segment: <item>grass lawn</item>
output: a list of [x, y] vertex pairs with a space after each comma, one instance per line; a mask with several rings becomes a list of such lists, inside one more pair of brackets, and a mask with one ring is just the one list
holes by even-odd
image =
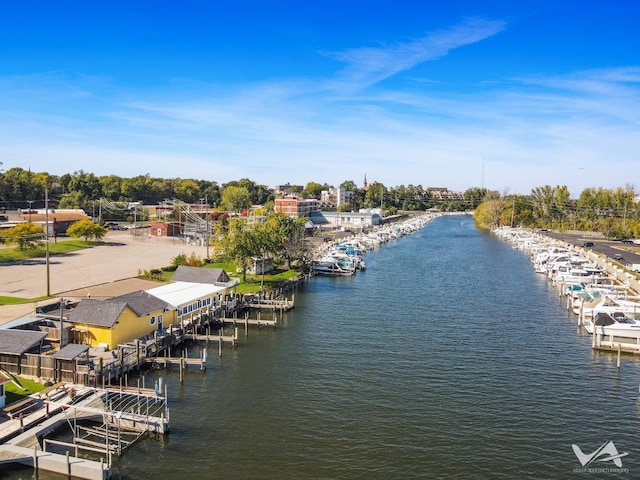
[[[234, 263], [213, 263], [205, 265], [208, 268], [221, 268], [232, 278], [238, 278], [241, 284], [236, 288], [236, 292], [240, 294], [253, 293], [259, 292], [262, 279], [262, 275], [257, 275], [247, 274], [246, 282], [243, 282], [241, 274], [236, 272]], [[299, 272], [295, 270], [286, 270], [276, 269], [264, 275], [264, 290], [267, 291], [277, 287], [279, 284], [296, 276]]]
[[[45, 245], [41, 245], [33, 249], [20, 250], [18, 247], [0, 248], [0, 263], [5, 263], [30, 259], [35, 258], [44, 258], [46, 255], [46, 249]], [[65, 240], [54, 243], [49, 242], [49, 254], [53, 255], [71, 252], [86, 248], [90, 248], [100, 243], [97, 242], [88, 242], [81, 240]]]
[[9, 405], [9, 404], [23, 399], [29, 395], [36, 393], [45, 389], [46, 387], [42, 384], [35, 381], [26, 379], [19, 377], [15, 377], [16, 379], [25, 390], [21, 389], [12, 382], [5, 383], [6, 397], [6, 404]]
[[[263, 282], [263, 290], [268, 291], [278, 287], [282, 283], [296, 276], [300, 272], [296, 270], [290, 270], [276, 269], [264, 275], [264, 281], [261, 275], [257, 275], [247, 274], [246, 282], [242, 280], [242, 275], [235, 270], [234, 264], [229, 262], [225, 263], [208, 263], [202, 266], [205, 268], [218, 268], [222, 269], [232, 278], [238, 279], [241, 283], [236, 287], [235, 292], [242, 294], [260, 292], [261, 283]], [[160, 276], [155, 278], [164, 282], [170, 282], [175, 271], [162, 270], [155, 272]]]
[[38, 298], [27, 299], [15, 297], [0, 296], [0, 305], [13, 305], [34, 302], [44, 300], [50, 297], [45, 296], [37, 297]]

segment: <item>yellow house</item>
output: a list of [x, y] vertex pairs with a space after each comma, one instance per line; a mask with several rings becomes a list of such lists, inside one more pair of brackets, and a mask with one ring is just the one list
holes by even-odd
[[104, 345], [108, 349], [113, 349], [120, 345], [151, 334], [156, 331], [176, 322], [175, 311], [166, 302], [144, 291], [138, 291], [105, 300], [84, 299], [68, 314], [68, 321], [74, 324], [74, 341], [94, 346]]
[[145, 291], [139, 291], [100, 301], [88, 298], [82, 299], [68, 315], [67, 321], [73, 324], [72, 341], [93, 346], [104, 346], [110, 350], [139, 338], [151, 335], [157, 330], [165, 329], [172, 325], [189, 323], [215, 308], [228, 291], [237, 286], [240, 281], [231, 278], [221, 269], [215, 269], [181, 266], [175, 272], [173, 282]]

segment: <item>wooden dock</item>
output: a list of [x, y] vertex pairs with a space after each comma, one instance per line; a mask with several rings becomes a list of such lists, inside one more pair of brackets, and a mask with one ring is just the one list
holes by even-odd
[[601, 341], [592, 347], [596, 350], [615, 353], [619, 353], [618, 352], [627, 354], [640, 355], [640, 345], [633, 343], [619, 342], [605, 341]]
[[[202, 370], [206, 370], [206, 357], [200, 358], [176, 357], [156, 357], [147, 359], [147, 363], [151, 363], [155, 366], [166, 368], [173, 366], [179, 366], [181, 372], [189, 366], [195, 366]], [[181, 380], [182, 380], [182, 375], [180, 376]]]
[[278, 322], [276, 318], [272, 320], [265, 320], [258, 318], [256, 319], [244, 318], [242, 319], [225, 319], [225, 325], [231, 325], [235, 326], [240, 325], [249, 326], [247, 325], [254, 326], [267, 326], [276, 327]]
[[247, 303], [247, 306], [252, 309], [257, 309], [278, 310], [283, 312], [288, 311], [294, 308], [294, 300], [284, 299], [258, 299]]
[[[228, 343], [233, 346], [237, 346], [237, 331], [235, 331], [233, 335], [213, 335], [190, 333], [184, 335], [185, 340], [192, 340], [204, 342], [209, 343], [220, 343], [218, 344]], [[163, 357], [154, 357], [158, 359]]]

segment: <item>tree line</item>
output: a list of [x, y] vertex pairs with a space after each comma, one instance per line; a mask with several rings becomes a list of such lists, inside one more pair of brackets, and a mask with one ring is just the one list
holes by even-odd
[[572, 199], [566, 186], [546, 186], [533, 188], [531, 195], [508, 195], [508, 193], [488, 192], [484, 199], [475, 211], [475, 221], [479, 226], [490, 229], [502, 226], [519, 226], [531, 228], [546, 228], [562, 230], [595, 231], [602, 233], [608, 238], [619, 239], [631, 237], [640, 237], [640, 204], [637, 200], [633, 186], [629, 185], [615, 189], [597, 188], [586, 188], [577, 199]]
[[[189, 204], [204, 203], [230, 211], [257, 205], [273, 207], [275, 194], [268, 186], [259, 184], [247, 178], [220, 184], [214, 181], [201, 179], [152, 177], [148, 174], [128, 178], [115, 175], [98, 176], [82, 170], [62, 175], [51, 175], [46, 172], [32, 172], [16, 166], [5, 171], [0, 169], [0, 207], [7, 209], [44, 208], [46, 190], [51, 208], [78, 208], [97, 217], [98, 201], [115, 202], [141, 202], [147, 205], [157, 205], [167, 200], [176, 199]], [[466, 191], [463, 199], [441, 200], [433, 196], [420, 185], [388, 187], [381, 183], [373, 183], [367, 188], [359, 188], [353, 180], [346, 180], [338, 187], [354, 193], [354, 205], [342, 205], [340, 209], [381, 208], [389, 215], [400, 211], [423, 211], [433, 207], [446, 211], [457, 211], [475, 208], [483, 198], [482, 189], [473, 188]], [[302, 197], [320, 199], [322, 190], [328, 190], [333, 186], [311, 181], [304, 187], [292, 187], [292, 193], [299, 193]]]

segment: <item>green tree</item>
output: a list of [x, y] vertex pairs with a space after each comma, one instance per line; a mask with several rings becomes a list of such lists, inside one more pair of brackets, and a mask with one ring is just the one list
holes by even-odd
[[280, 212], [276, 212], [268, 216], [265, 223], [268, 227], [268, 232], [273, 242], [273, 253], [282, 257], [287, 261], [288, 268], [292, 268], [292, 263], [297, 262], [306, 263], [309, 252], [309, 247], [305, 239], [305, 226], [308, 219], [301, 217], [290, 217]]
[[24, 250], [33, 249], [40, 245], [44, 239], [44, 229], [42, 226], [34, 224], [30, 222], [25, 222], [17, 225], [4, 231], [2, 235], [5, 243], [12, 245], [18, 245], [20, 250]]
[[331, 187], [326, 183], [323, 185], [316, 182], [309, 182], [303, 190], [301, 195], [307, 198], [311, 198], [320, 199], [321, 193], [324, 190], [329, 190]]
[[339, 188], [346, 191], [350, 191], [355, 193], [358, 189], [357, 186], [353, 180], [345, 180], [340, 184]]
[[474, 187], [467, 189], [464, 193], [464, 198], [468, 203], [468, 208], [472, 210], [478, 207], [483, 201], [488, 192], [487, 189], [483, 188]]
[[86, 173], [81, 170], [73, 173], [68, 184], [68, 188], [70, 193], [78, 192], [82, 194], [82, 196], [90, 200], [101, 198], [103, 196], [102, 189], [102, 185], [97, 177], [92, 173]]
[[106, 228], [87, 219], [88, 220], [82, 220], [75, 222], [67, 228], [67, 234], [73, 238], [84, 238], [86, 242], [90, 239], [96, 240], [101, 240], [107, 232]]
[[62, 195], [58, 204], [58, 208], [63, 209], [81, 209], [87, 212], [91, 212], [93, 208], [93, 201], [82, 192], [80, 191], [76, 191], [68, 193]]
[[121, 185], [121, 192], [123, 200], [134, 201], [140, 201], [149, 198], [151, 195], [153, 182], [151, 180], [149, 174], [141, 175], [131, 178], [123, 178]]
[[257, 252], [255, 237], [250, 227], [243, 218], [233, 218], [227, 222], [220, 223], [217, 227], [216, 238], [213, 243], [214, 249], [222, 255], [225, 260], [232, 261], [235, 265], [237, 270], [241, 272], [243, 281], [246, 281], [246, 275], [251, 257], [255, 256]]
[[100, 177], [99, 179], [104, 197], [111, 201], [119, 201], [121, 197], [122, 178], [118, 176], [114, 175]]
[[249, 193], [245, 187], [239, 187], [231, 185], [232, 186], [225, 186], [222, 192], [222, 197], [221, 199], [222, 207], [228, 211], [238, 213], [245, 209], [249, 208], [251, 205], [251, 199]]
[[384, 208], [385, 195], [387, 191], [386, 187], [380, 183], [374, 183], [369, 186], [366, 192], [365, 197], [365, 206], [372, 208]]
[[187, 203], [195, 203], [199, 202], [200, 198], [204, 198], [201, 191], [200, 187], [196, 181], [191, 179], [185, 179], [181, 180], [175, 191], [176, 197], [183, 201]]
[[273, 195], [267, 186], [259, 185], [252, 181], [246, 178], [244, 178], [237, 181], [231, 181], [224, 185], [223, 190], [230, 186], [244, 188], [249, 194], [250, 204], [263, 204], [269, 200], [274, 199]]

